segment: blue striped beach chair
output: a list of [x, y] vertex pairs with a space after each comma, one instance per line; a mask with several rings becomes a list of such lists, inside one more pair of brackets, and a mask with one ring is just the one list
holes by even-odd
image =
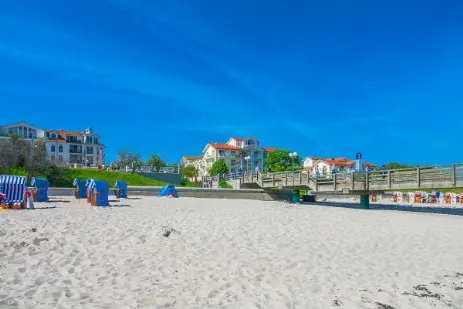
[[4, 193], [7, 197], [5, 202], [9, 205], [15, 206], [19, 206], [21, 208], [25, 208], [26, 204], [25, 200], [26, 181], [26, 177], [22, 176], [11, 176], [5, 175], [0, 177], [0, 192]]
[[90, 183], [89, 187], [90, 187], [92, 191], [91, 206], [109, 206], [109, 186], [106, 182], [94, 180]]
[[128, 187], [126, 182], [118, 180], [117, 179], [115, 183], [116, 191], [116, 198], [127, 198], [127, 187]]
[[48, 202], [48, 194], [49, 182], [46, 180], [41, 178], [37, 178], [33, 177], [31, 181], [31, 186], [35, 187], [34, 188], [33, 193], [33, 201], [36, 202]]
[[73, 185], [75, 188], [75, 198], [77, 199], [86, 198], [87, 196], [87, 190], [86, 181], [78, 179], [74, 179]]
[[86, 182], [86, 186], [85, 184], [87, 191], [87, 202], [90, 203], [91, 203], [92, 198], [93, 194], [93, 187], [94, 187], [92, 183], [95, 181], [92, 179], [87, 179]]

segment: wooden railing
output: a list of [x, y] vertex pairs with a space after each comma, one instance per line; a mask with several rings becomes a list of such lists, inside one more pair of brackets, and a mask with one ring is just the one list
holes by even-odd
[[304, 186], [316, 191], [326, 191], [361, 190], [366, 191], [404, 189], [416, 190], [421, 189], [430, 189], [463, 187], [463, 163], [453, 164], [421, 167], [410, 169], [403, 169], [379, 171], [361, 172], [340, 172], [324, 178], [317, 177], [312, 172], [305, 170], [300, 170], [291, 172], [263, 173], [254, 171], [246, 174], [238, 175], [242, 183], [256, 183], [263, 188], [270, 187], [299, 187]]

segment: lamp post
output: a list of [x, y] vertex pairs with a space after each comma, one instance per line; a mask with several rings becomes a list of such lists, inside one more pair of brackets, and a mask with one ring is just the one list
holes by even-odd
[[249, 173], [249, 160], [252, 158], [250, 156], [246, 156], [244, 159], [246, 160], [246, 165], [248, 175]]
[[290, 152], [289, 155], [291, 159], [291, 168], [292, 172], [293, 184], [292, 189], [293, 191], [291, 199], [292, 204], [293, 203], [299, 203], [299, 190], [295, 190], [294, 185], [294, 160], [297, 156], [298, 154], [295, 152]]
[[294, 160], [297, 156], [298, 155], [297, 152], [291, 152], [293, 153], [289, 153], [289, 155], [291, 159], [291, 168], [293, 172], [294, 170]]

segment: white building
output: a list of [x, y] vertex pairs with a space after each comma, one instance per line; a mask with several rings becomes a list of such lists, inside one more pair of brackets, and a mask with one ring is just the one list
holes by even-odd
[[256, 139], [251, 137], [245, 138], [240, 138], [232, 137], [225, 143], [209, 143], [204, 147], [202, 156], [184, 156], [182, 159], [182, 164], [187, 165], [191, 164], [197, 167], [200, 176], [205, 176], [209, 175], [209, 170], [214, 162], [221, 160], [225, 162], [229, 169], [230, 173], [235, 173], [243, 171], [258, 169], [262, 171], [264, 167], [264, 162], [267, 154], [274, 151], [274, 148], [264, 148], [260, 146], [260, 142]]
[[46, 143], [46, 148], [51, 161], [59, 165], [75, 164], [79, 165], [83, 165], [87, 162], [94, 167], [104, 163], [104, 146], [100, 142], [100, 136], [96, 134], [89, 128], [82, 132], [76, 132], [61, 130], [42, 129], [31, 125], [25, 122], [19, 122], [17, 123], [0, 126], [0, 139], [7, 140], [11, 134], [15, 134], [32, 143], [38, 139], [43, 138]]

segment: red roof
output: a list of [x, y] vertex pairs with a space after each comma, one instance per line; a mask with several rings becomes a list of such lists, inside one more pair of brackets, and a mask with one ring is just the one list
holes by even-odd
[[189, 161], [193, 161], [202, 159], [203, 156], [184, 156], [184, 159]]
[[340, 166], [348, 166], [354, 164], [354, 161], [344, 158], [333, 158], [329, 159], [321, 159], [324, 161], [329, 164], [332, 164]]
[[363, 165], [369, 167], [376, 167], [376, 165], [368, 162], [364, 162]]
[[241, 149], [241, 148], [231, 145], [224, 143], [210, 143], [209, 145], [216, 149], [231, 150], [237, 150]]
[[276, 148], [263, 148], [266, 153], [271, 153], [275, 152]]
[[246, 139], [242, 138], [232, 137], [230, 138], [233, 139], [237, 141], [243, 141]]

